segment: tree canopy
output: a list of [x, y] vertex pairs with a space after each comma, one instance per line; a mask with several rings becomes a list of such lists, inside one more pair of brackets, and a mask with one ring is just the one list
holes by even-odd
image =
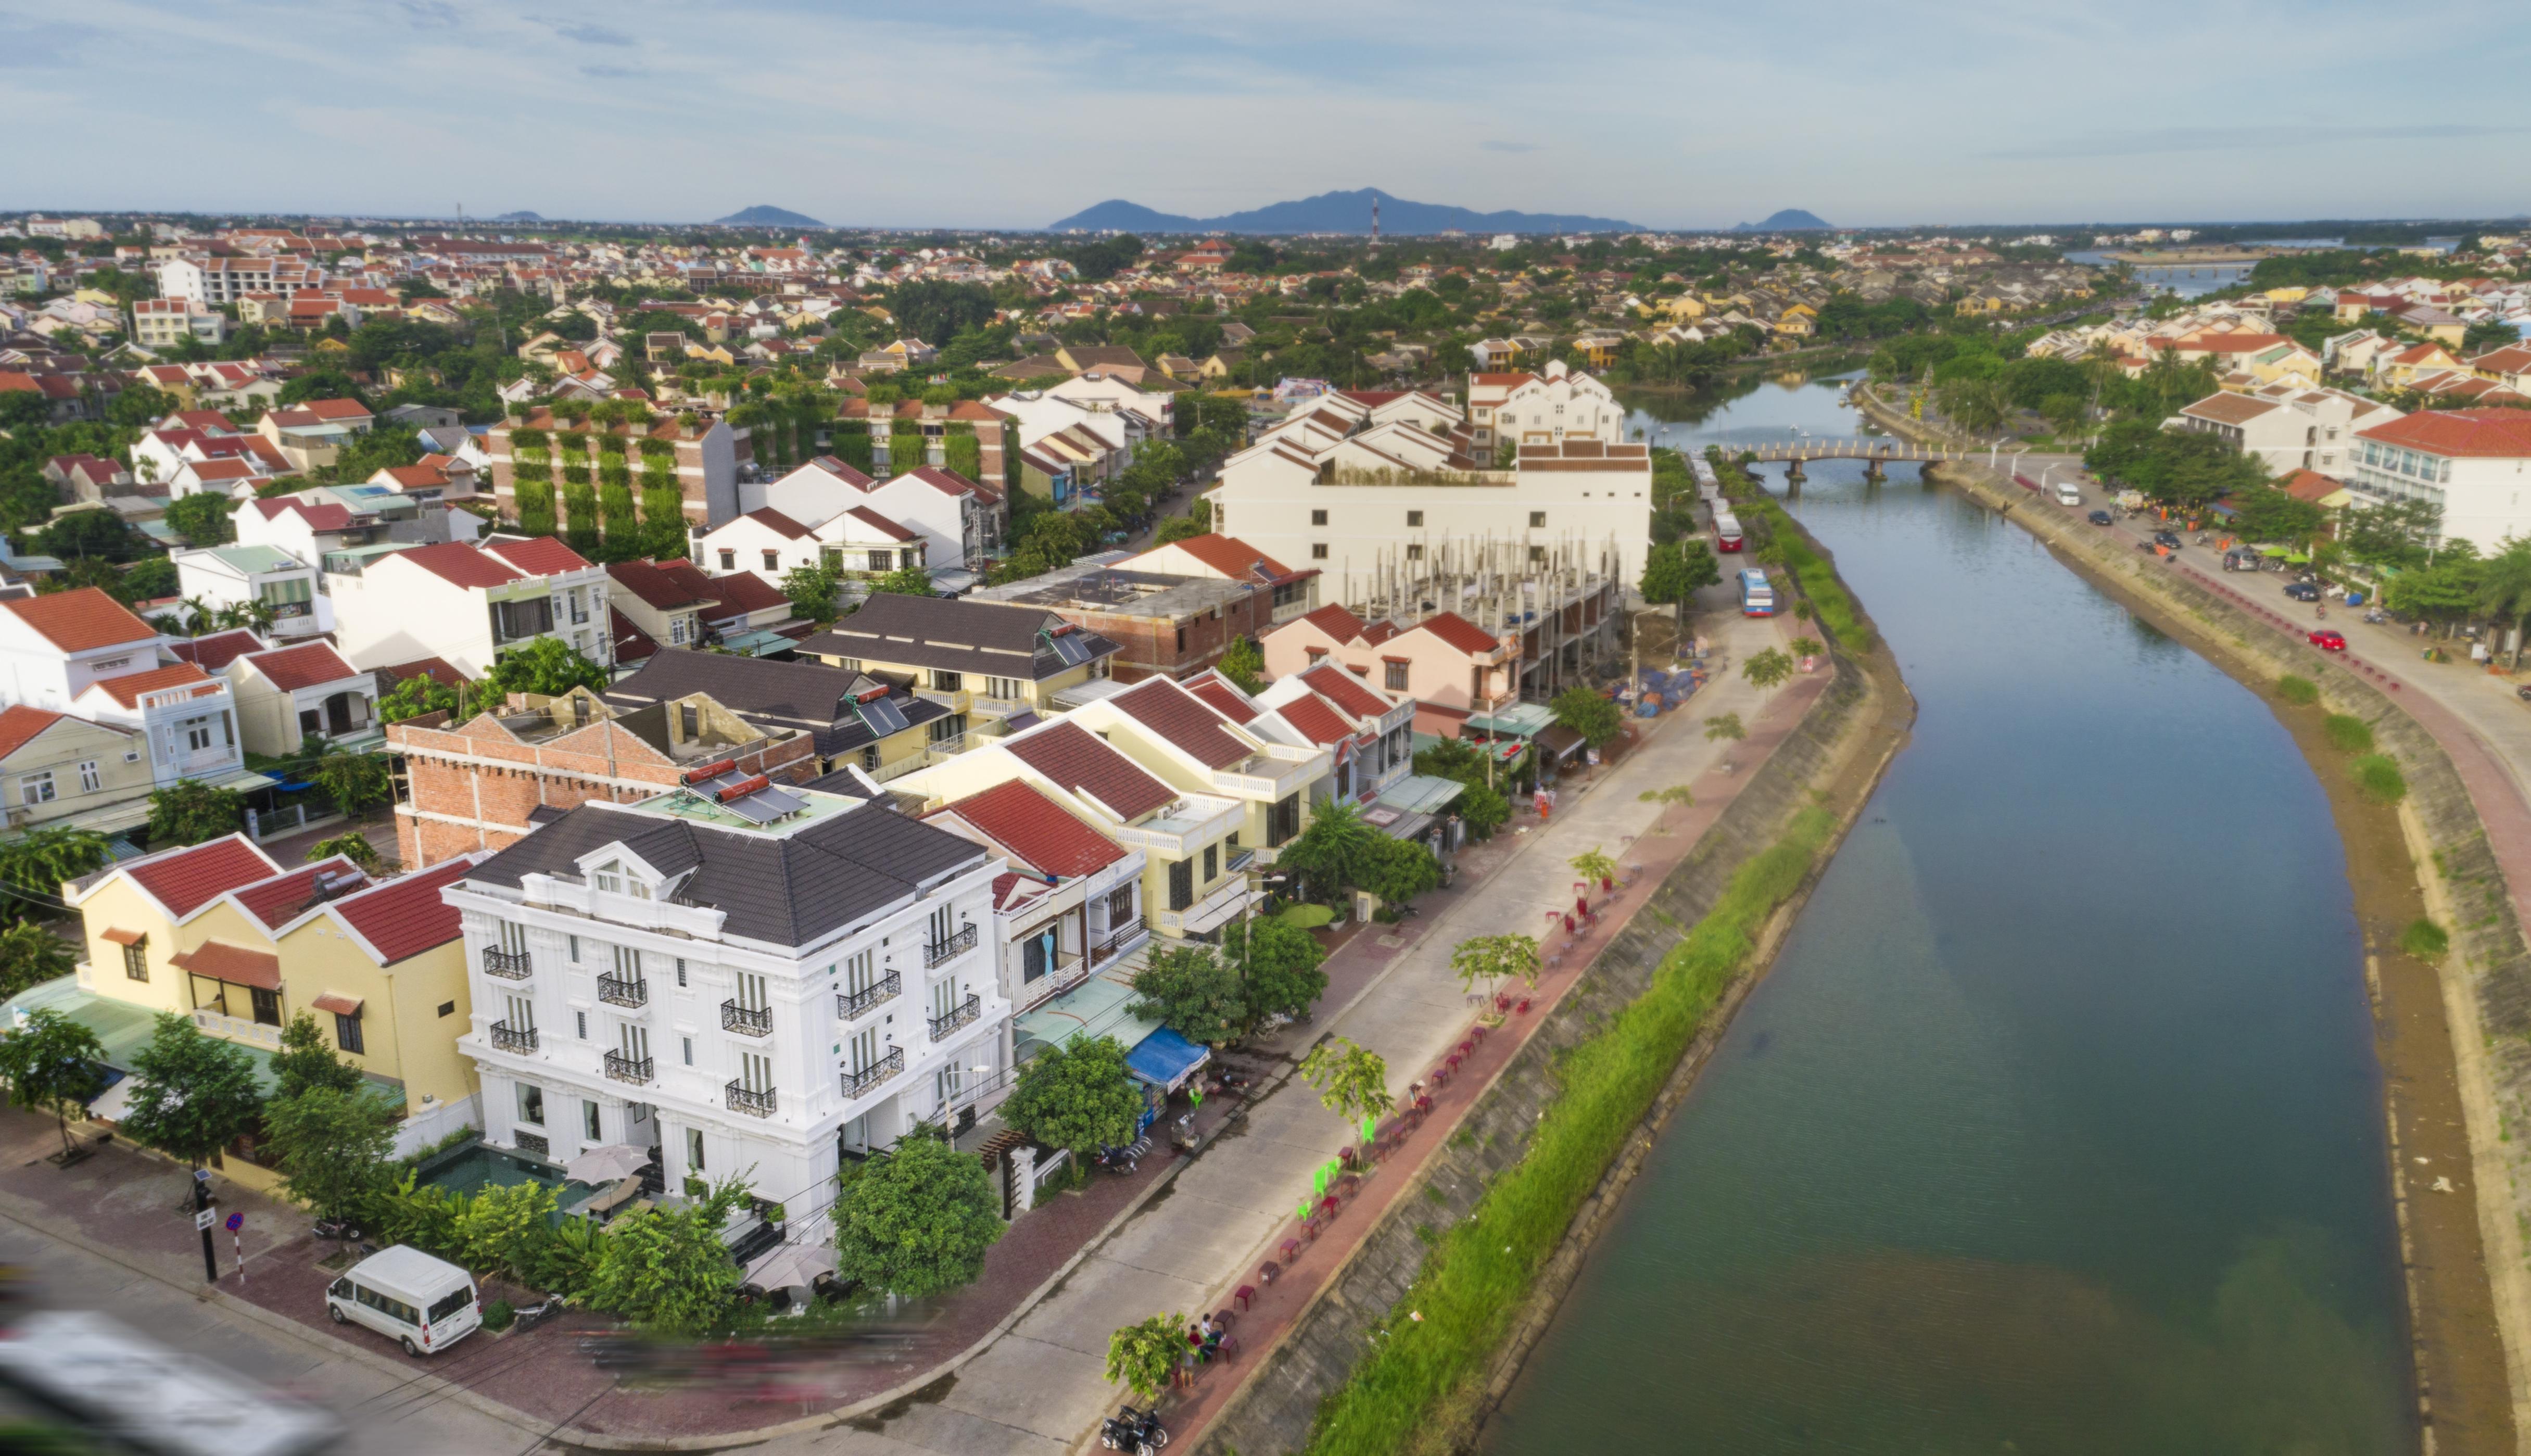
[[1037, 1143], [1084, 1156], [1098, 1148], [1131, 1142], [1144, 1103], [1126, 1069], [1126, 1048], [1112, 1036], [1074, 1039], [1069, 1045], [1045, 1047], [1023, 1066], [1016, 1084], [1001, 1109], [1005, 1122]]
[[1004, 1232], [999, 1202], [983, 1161], [955, 1150], [945, 1142], [921, 1129], [899, 1140], [888, 1156], [865, 1162], [845, 1184], [835, 1209], [839, 1275], [903, 1298], [924, 1298], [971, 1283], [982, 1273], [986, 1253]]

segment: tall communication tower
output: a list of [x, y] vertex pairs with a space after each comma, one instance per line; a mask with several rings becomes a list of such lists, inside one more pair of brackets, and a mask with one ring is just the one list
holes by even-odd
[[1372, 202], [1371, 251], [1376, 252], [1379, 241], [1379, 196], [1375, 192]]

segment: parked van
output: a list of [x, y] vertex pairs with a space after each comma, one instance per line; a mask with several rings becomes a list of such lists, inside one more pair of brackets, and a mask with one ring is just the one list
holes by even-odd
[[2070, 482], [2056, 482], [2053, 487], [2054, 496], [2058, 504], [2065, 507], [2076, 507], [2081, 505], [2083, 499], [2078, 488]]
[[468, 1270], [401, 1244], [368, 1257], [327, 1288], [327, 1314], [335, 1323], [356, 1322], [397, 1340], [410, 1357], [442, 1351], [480, 1326], [479, 1295]]

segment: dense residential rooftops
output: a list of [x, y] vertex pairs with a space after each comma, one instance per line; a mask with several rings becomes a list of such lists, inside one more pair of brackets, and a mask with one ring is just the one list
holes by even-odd
[[1068, 876], [1090, 873], [1123, 858], [1125, 851], [1063, 810], [1025, 780], [1012, 779], [945, 806], [940, 813], [955, 814], [1041, 873]]
[[2450, 411], [2422, 412], [2357, 431], [2361, 438], [2444, 457], [2531, 458], [2531, 412], [2500, 408]]
[[1151, 678], [1105, 700], [1163, 740], [1211, 768], [1225, 768], [1243, 761], [1255, 755], [1256, 749], [1225, 726], [1220, 716], [1173, 679]]
[[1057, 720], [1003, 740], [1004, 749], [1058, 786], [1085, 796], [1129, 822], [1171, 805], [1179, 797], [1166, 784], [1080, 726], [1064, 720]]
[[159, 853], [112, 867], [80, 882], [79, 899], [113, 875], [124, 874], [175, 917], [182, 919], [229, 891], [253, 884], [279, 871], [280, 867], [239, 833], [206, 843]]
[[[1098, 634], [1081, 630], [1042, 608], [984, 601], [882, 593], [871, 596], [857, 612], [801, 644], [804, 651], [869, 662], [1039, 680], [1116, 653], [1119, 645]], [[1052, 639], [1071, 638], [1073, 645], [1059, 649]]]
[[9, 611], [63, 652], [77, 652], [153, 640], [159, 632], [101, 588], [88, 587], [43, 595], [0, 600], [0, 607]]

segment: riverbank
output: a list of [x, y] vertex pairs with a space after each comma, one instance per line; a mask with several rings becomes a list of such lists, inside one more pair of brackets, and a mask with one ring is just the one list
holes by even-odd
[[[2111, 548], [2100, 532], [1981, 466], [1962, 463], [1930, 468], [1930, 476], [2006, 514], [2085, 579], [2258, 694], [2293, 737], [2325, 790], [2343, 845], [2355, 911], [2365, 937], [2378, 1055], [2385, 1071], [2391, 1184], [2399, 1220], [2416, 1393], [2428, 1453], [2520, 1451], [2524, 1387], [2519, 1356], [2531, 1331], [2508, 1126], [2522, 1094], [2500, 1087], [2497, 1064], [2519, 1065], [2522, 1038], [2481, 1015], [2483, 1006], [2519, 996], [2531, 970], [2509, 901], [2484, 888], [2502, 881], [2473, 804], [2437, 740], [2360, 671], [2304, 646], [2240, 605], [2147, 558]], [[2348, 756], [2325, 737], [2324, 712], [2358, 716], [2405, 773], [2409, 791], [2396, 805], [2367, 796], [2351, 778]], [[2450, 932], [2451, 950], [2440, 966], [2407, 953], [2399, 944], [2406, 925], [2429, 914]], [[2319, 684], [2319, 702], [2299, 705], [2278, 696], [2278, 681], [2288, 673]]]

